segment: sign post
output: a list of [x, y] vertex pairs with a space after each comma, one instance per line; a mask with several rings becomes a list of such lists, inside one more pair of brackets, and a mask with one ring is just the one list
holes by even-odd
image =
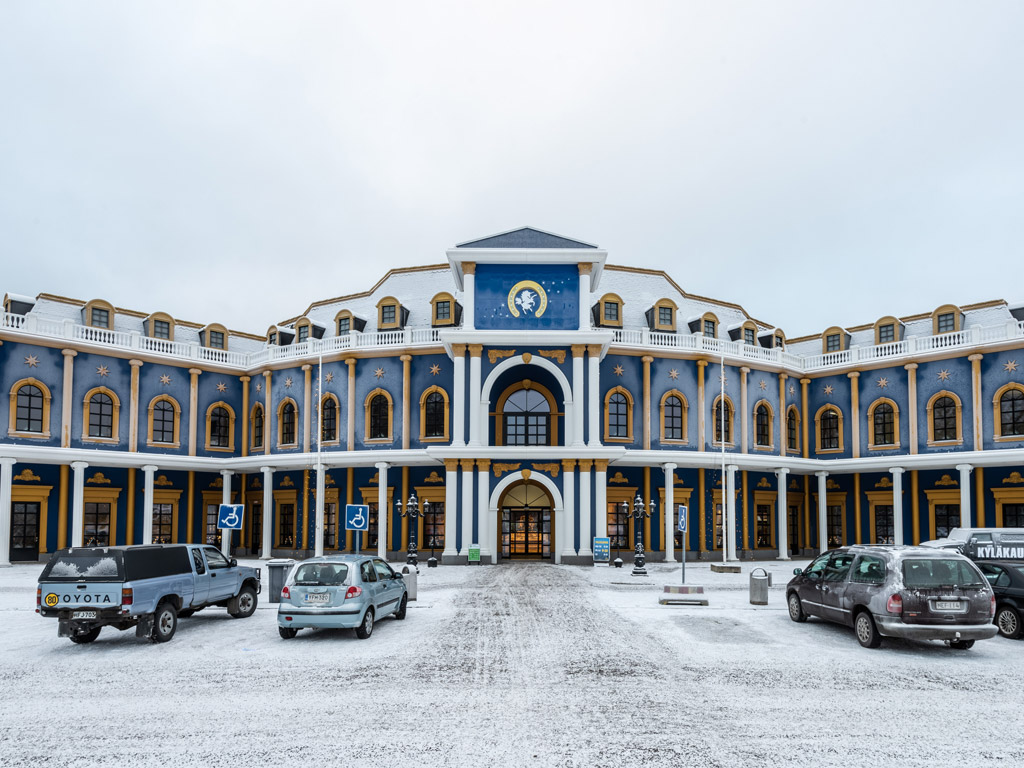
[[595, 537], [593, 540], [593, 553], [594, 563], [603, 562], [610, 562], [610, 537]]
[[[368, 531], [369, 515], [369, 505], [363, 505], [347, 504], [345, 511], [345, 529], [360, 532]], [[359, 554], [360, 537], [356, 534], [355, 538], [355, 554]]]
[[686, 545], [687, 519], [688, 511], [686, 505], [678, 505], [678, 530], [683, 534], [682, 541], [682, 546], [680, 547], [681, 563], [681, 583], [685, 585], [685, 575]]
[[220, 504], [218, 512], [218, 527], [222, 533], [221, 551], [226, 557], [230, 558], [230, 548], [233, 531], [242, 529], [242, 525], [244, 514], [244, 505]]

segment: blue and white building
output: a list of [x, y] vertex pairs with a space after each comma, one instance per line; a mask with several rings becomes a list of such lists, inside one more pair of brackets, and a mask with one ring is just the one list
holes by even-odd
[[[966, 306], [948, 305], [794, 338], [733, 303], [692, 295], [662, 271], [615, 265], [594, 245], [525, 227], [449, 248], [446, 263], [391, 271], [370, 289], [323, 300], [255, 335], [145, 311], [45, 294], [5, 296], [0, 338], [5, 434], [0, 442], [0, 563], [37, 560], [65, 545], [219, 541], [216, 509], [223, 500], [245, 505], [245, 527], [233, 535], [233, 550], [263, 556], [371, 549], [396, 560], [415, 524], [421, 549], [450, 564], [465, 563], [477, 547], [484, 564], [519, 558], [590, 564], [594, 537], [611, 536], [613, 549], [632, 550], [634, 520], [623, 513], [639, 497], [652, 514], [638, 522], [650, 559], [783, 558], [846, 543], [919, 542], [961, 525], [1024, 525], [1024, 310], [1000, 300]], [[365, 534], [344, 531], [344, 505], [369, 504], [372, 525]], [[402, 516], [401, 509], [414, 494], [423, 508], [421, 518]], [[680, 508], [687, 517], [687, 533], [677, 532]]]

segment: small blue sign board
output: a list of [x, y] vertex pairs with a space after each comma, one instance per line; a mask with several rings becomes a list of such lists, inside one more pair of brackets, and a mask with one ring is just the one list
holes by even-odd
[[221, 504], [219, 507], [218, 522], [218, 529], [241, 530], [244, 513], [244, 505]]
[[346, 505], [345, 518], [345, 530], [367, 531], [369, 523], [369, 507], [366, 505], [354, 505], [350, 504]]
[[687, 530], [687, 519], [688, 511], [686, 505], [678, 505], [678, 530], [685, 533]]
[[610, 562], [610, 538], [606, 537], [594, 537], [593, 542], [594, 562]]

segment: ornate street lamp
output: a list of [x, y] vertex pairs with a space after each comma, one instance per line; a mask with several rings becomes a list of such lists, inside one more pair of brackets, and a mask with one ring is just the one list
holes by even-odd
[[634, 557], [634, 568], [631, 575], [638, 576], [648, 576], [645, 567], [645, 557], [643, 541], [643, 529], [640, 522], [645, 518], [650, 518], [655, 509], [654, 499], [646, 506], [638, 493], [634, 500], [632, 510], [630, 510], [627, 502], [622, 502], [623, 511], [626, 517], [632, 517], [634, 521], [635, 546]]
[[[406, 563], [416, 568], [418, 564], [417, 537], [418, 519], [422, 516], [419, 507], [419, 502], [414, 492], [409, 498], [403, 511], [400, 499], [396, 500], [396, 510], [401, 517], [410, 519], [409, 535], [407, 555]], [[424, 501], [424, 510], [422, 514], [425, 515], [428, 510], [429, 503]]]

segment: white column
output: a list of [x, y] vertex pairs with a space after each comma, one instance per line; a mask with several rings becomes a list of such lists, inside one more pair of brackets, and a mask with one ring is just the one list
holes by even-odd
[[321, 463], [316, 466], [316, 479], [315, 538], [314, 553], [316, 557], [323, 556], [324, 552], [325, 504], [325, 466]]
[[575, 431], [575, 416], [573, 408], [573, 404], [571, 400], [563, 400], [563, 406], [565, 433], [563, 439], [565, 446], [576, 444]]
[[[666, 563], [675, 561], [674, 548], [674, 535], [675, 531], [674, 520], [675, 505], [674, 500], [674, 471], [678, 465], [672, 463], [664, 463], [663, 468], [665, 476], [663, 518], [664, 516], [665, 557]], [[685, 557], [685, 547], [680, 555]]]
[[573, 427], [572, 444], [578, 446], [584, 446], [584, 362], [582, 353], [578, 356], [573, 354], [573, 378], [572, 387], [573, 409], [572, 413], [573, 421]]
[[74, 462], [70, 465], [73, 471], [72, 524], [72, 547], [84, 547], [84, 473], [89, 465], [85, 462]]
[[586, 271], [580, 269], [579, 280], [579, 330], [584, 331], [591, 329], [590, 301], [591, 297], [591, 276], [590, 272], [592, 268], [591, 264], [579, 266], [586, 267]]
[[727, 488], [726, 513], [723, 519], [723, 550], [728, 561], [737, 561], [735, 538], [736, 524], [736, 513], [735, 474], [738, 469], [738, 465], [727, 465]]
[[972, 465], [967, 464], [955, 465], [960, 474], [960, 528], [968, 528], [972, 526], [971, 517], [971, 501], [970, 490]]
[[579, 479], [580, 487], [579, 503], [580, 517], [580, 543], [579, 556], [584, 557], [593, 557], [591, 516], [592, 512], [591, 477], [590, 462], [585, 463], [581, 462]]
[[11, 514], [12, 506], [12, 469], [17, 460], [11, 458], [0, 458], [0, 567], [10, 567]]
[[464, 269], [463, 278], [463, 314], [462, 321], [464, 330], [475, 330], [475, 263], [470, 271]]
[[600, 354], [598, 345], [590, 345], [588, 349], [589, 361], [589, 378], [588, 383], [589, 395], [586, 408], [589, 416], [589, 434], [588, 445], [595, 447], [599, 447], [601, 443], [600, 434], [600, 415], [602, 409], [600, 403]]
[[607, 465], [595, 465], [595, 537], [602, 538], [607, 538], [607, 470], [599, 467]]
[[778, 483], [777, 508], [777, 515], [778, 519], [777, 530], [778, 560], [789, 560], [788, 543], [788, 513], [787, 490], [787, 476], [789, 472], [789, 468], [779, 468], [776, 472]]
[[563, 505], [562, 523], [556, 535], [560, 537], [558, 547], [561, 551], [561, 558], [574, 558], [576, 554], [575, 543], [575, 516], [576, 512], [575, 493], [575, 460], [568, 460], [563, 463]]
[[491, 560], [492, 564], [496, 564], [496, 554], [492, 548], [492, 536], [490, 531], [488, 481], [487, 475], [489, 466], [489, 461], [485, 464], [478, 464], [477, 479], [477, 498], [476, 511], [478, 523], [478, 534], [481, 556], [481, 563]]
[[457, 554], [456, 540], [457, 536], [456, 525], [456, 513], [458, 502], [457, 492], [458, 488], [457, 483], [458, 479], [455, 461], [446, 459], [445, 491], [444, 546], [441, 559], [443, 564], [449, 563]]
[[[233, 472], [229, 470], [221, 470], [221, 474], [223, 478], [222, 499], [222, 504], [231, 504], [231, 479]], [[221, 551], [226, 557], [230, 557], [230, 553], [231, 539], [233, 531], [229, 529], [222, 529], [222, 538]]]
[[904, 545], [903, 524], [902, 483], [902, 475], [905, 469], [898, 467], [894, 467], [889, 470], [893, 478], [893, 503], [894, 525], [894, 545]]
[[474, 502], [473, 495], [473, 460], [463, 460], [462, 467], [462, 537], [462, 546], [459, 553], [468, 558], [469, 548], [472, 543], [472, 529]]
[[387, 471], [390, 465], [385, 462], [378, 462], [374, 465], [378, 471], [378, 556], [383, 560], [387, 560], [387, 551], [388, 521], [391, 510], [388, 503], [387, 492]]
[[465, 372], [465, 349], [463, 345], [453, 345], [453, 383], [452, 446], [465, 446], [465, 416], [466, 404], [465, 393], [466, 389]]
[[477, 446], [482, 444], [481, 431], [481, 355], [471, 353], [470, 360], [469, 395], [470, 409], [470, 437], [469, 444]]
[[[273, 482], [273, 468], [265, 466], [260, 468], [263, 476], [262, 532], [261, 559], [267, 559], [271, 558], [272, 540]], [[265, 425], [265, 440], [268, 434]]]
[[142, 467], [144, 475], [143, 526], [143, 537], [142, 544], [149, 545], [153, 543], [154, 490], [154, 474], [158, 468], [156, 465], [147, 465]]
[[827, 471], [820, 471], [815, 473], [818, 479], [818, 516], [819, 554], [828, 550], [827, 513]]

